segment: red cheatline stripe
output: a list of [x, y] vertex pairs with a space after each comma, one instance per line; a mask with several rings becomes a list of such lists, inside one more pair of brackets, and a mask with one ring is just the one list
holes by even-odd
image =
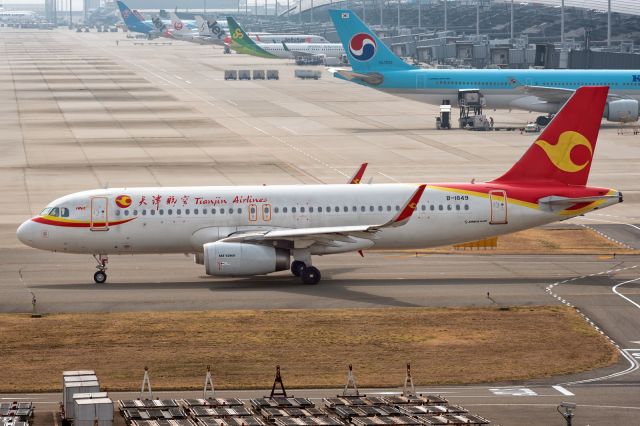
[[[91, 222], [70, 222], [47, 219], [42, 217], [36, 217], [31, 219], [32, 221], [48, 225], [66, 227], [88, 227], [92, 226]], [[114, 226], [126, 223], [135, 219], [136, 218], [132, 218], [124, 220], [109, 222], [108, 225], [110, 226]], [[93, 227], [104, 227], [106, 226], [105, 222], [94, 222]]]

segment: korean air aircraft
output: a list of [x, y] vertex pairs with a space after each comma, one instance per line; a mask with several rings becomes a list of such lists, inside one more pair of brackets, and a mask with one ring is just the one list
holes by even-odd
[[[474, 69], [421, 69], [408, 64], [393, 54], [359, 18], [352, 10], [330, 10], [330, 14], [351, 65], [351, 70], [331, 69], [335, 77], [403, 97], [440, 106], [445, 99], [452, 105], [457, 105], [465, 92], [478, 90], [489, 108], [517, 109], [551, 114], [555, 114], [579, 86], [610, 86], [610, 91], [603, 114], [607, 120], [615, 122], [637, 122], [639, 115], [640, 83], [640, 70], [568, 70], [506, 69], [496, 70]], [[541, 116], [538, 124], [546, 125], [548, 118]]]
[[[256, 39], [264, 39], [265, 43], [252, 40], [252, 36], [248, 35], [240, 26], [233, 17], [227, 17], [231, 39], [230, 47], [237, 52], [265, 58], [294, 58], [302, 56], [320, 56], [336, 58], [341, 58], [345, 55], [341, 43], [325, 43], [321, 42], [315, 43], [289, 43], [285, 41], [277, 42], [272, 38], [270, 42], [267, 42], [269, 35], [259, 35]], [[290, 35], [286, 37], [294, 37]]]
[[[377, 249], [413, 249], [473, 241], [521, 230], [577, 216], [621, 202], [622, 194], [614, 189], [586, 186], [608, 93], [607, 87], [589, 87], [578, 89], [520, 160], [499, 178], [485, 183], [472, 183], [233, 186], [115, 188], [92, 190], [71, 194], [53, 201], [38, 215], [24, 222], [17, 230], [17, 238], [28, 246], [49, 251], [93, 255], [97, 262], [96, 283], [106, 281], [107, 255], [114, 254], [163, 253], [192, 253], [209, 275], [226, 277], [259, 275], [289, 269], [306, 284], [317, 284], [322, 276], [312, 262], [313, 256]], [[350, 182], [359, 183], [366, 163]]]

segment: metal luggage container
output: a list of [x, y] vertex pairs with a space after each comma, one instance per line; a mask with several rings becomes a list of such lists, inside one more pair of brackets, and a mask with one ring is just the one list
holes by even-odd
[[265, 71], [263, 70], [253, 70], [253, 74], [252, 76], [253, 80], [265, 80]]
[[277, 70], [267, 70], [267, 76], [266, 74], [267, 80], [279, 80], [279, 71]]
[[249, 70], [239, 70], [238, 73], [238, 79], [241, 80], [251, 80], [251, 71]]
[[114, 418], [114, 406], [112, 400], [109, 398], [99, 398], [95, 399], [79, 399], [74, 401], [75, 411], [74, 426], [96, 426], [96, 419], [97, 421], [97, 426], [112, 426]]

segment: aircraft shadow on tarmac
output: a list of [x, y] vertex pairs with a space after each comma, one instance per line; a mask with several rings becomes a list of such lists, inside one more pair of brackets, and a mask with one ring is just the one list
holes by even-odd
[[31, 289], [62, 290], [110, 291], [145, 290], [188, 290], [207, 289], [212, 292], [233, 292], [238, 294], [251, 292], [274, 291], [290, 295], [296, 295], [327, 298], [342, 301], [393, 307], [421, 307], [426, 305], [419, 303], [414, 303], [394, 297], [371, 293], [365, 288], [372, 287], [382, 287], [391, 288], [395, 285], [423, 287], [438, 286], [459, 286], [472, 285], [478, 287], [478, 292], [469, 295], [478, 299], [478, 305], [485, 301], [485, 293], [487, 286], [506, 285], [536, 285], [542, 288], [553, 280], [527, 279], [479, 279], [473, 278], [455, 279], [391, 279], [332, 279], [328, 271], [326, 279], [319, 284], [313, 286], [302, 284], [298, 278], [291, 276], [265, 276], [230, 280], [201, 276], [202, 281], [132, 283], [124, 282], [111, 282], [101, 285], [91, 283], [83, 284], [74, 284], [30, 285]]

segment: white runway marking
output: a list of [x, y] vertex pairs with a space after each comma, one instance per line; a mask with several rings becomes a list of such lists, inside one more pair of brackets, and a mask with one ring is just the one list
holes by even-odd
[[562, 394], [566, 396], [574, 396], [575, 394], [569, 391], [563, 387], [558, 385], [553, 386], [551, 387], [556, 390]]
[[617, 288], [623, 285], [630, 283], [635, 282], [640, 280], [640, 276], [639, 278], [634, 279], [623, 282], [616, 285], [612, 287], [612, 291], [616, 294], [629, 302], [635, 306], [640, 309], [640, 304], [637, 303], [631, 299], [617, 291]]
[[489, 390], [495, 395], [518, 396], [537, 396], [538, 394], [534, 391], [530, 389], [526, 388], [490, 388]]

